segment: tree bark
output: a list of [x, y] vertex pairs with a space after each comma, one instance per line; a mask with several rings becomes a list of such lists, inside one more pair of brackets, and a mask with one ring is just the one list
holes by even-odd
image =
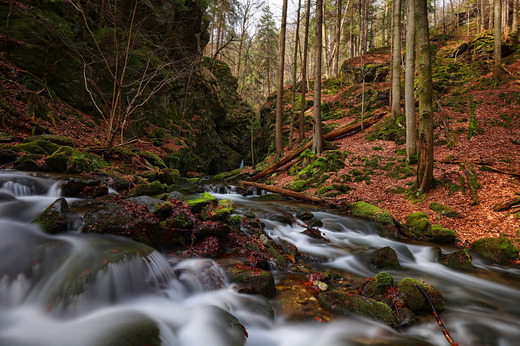
[[411, 161], [412, 156], [416, 154], [417, 148], [416, 120], [415, 111], [414, 83], [415, 71], [415, 7], [414, 0], [407, 0], [407, 17], [406, 40], [405, 92], [405, 104], [406, 126], [406, 152], [407, 162]]
[[513, 11], [512, 24], [511, 31], [512, 33], [516, 33], [518, 30], [518, 0], [513, 0]]
[[338, 0], [337, 9], [337, 15], [336, 40], [336, 44], [334, 48], [334, 74], [336, 78], [339, 78], [339, 68], [340, 46], [342, 26], [343, 21], [342, 20], [342, 4], [343, 0]]
[[[295, 108], [297, 88], [297, 67], [299, 39], [300, 17], [301, 4], [301, 0], [298, 3], [297, 18], [295, 36], [295, 43], [293, 61], [293, 76], [292, 74], [293, 87], [291, 111], [290, 121], [289, 142], [289, 148], [292, 147], [293, 141], [294, 130]], [[301, 106], [303, 107], [304, 101], [302, 100]]]
[[304, 123], [305, 119], [306, 91], [307, 93], [307, 76], [308, 54], [308, 43], [309, 37], [310, 17], [311, 1], [307, 0], [306, 9], [306, 16], [303, 53], [302, 76], [301, 101], [302, 102], [301, 106], [299, 124], [299, 137], [298, 142], [304, 141], [303, 140], [305, 129]]
[[331, 203], [325, 199], [311, 196], [306, 194], [293, 191], [270, 185], [247, 181], [239, 181], [238, 184], [241, 185], [251, 186], [280, 194], [312, 203], [316, 203], [320, 204], [325, 203]]
[[315, 44], [316, 48], [315, 53], [315, 75], [314, 88], [313, 131], [312, 151], [319, 156], [323, 150], [323, 139], [321, 117], [321, 78], [322, 56], [322, 34], [323, 12], [323, 0], [316, 0], [316, 40]]
[[494, 58], [493, 79], [495, 84], [499, 82], [502, 69], [501, 68], [501, 0], [494, 0]]
[[278, 159], [282, 156], [283, 148], [282, 131], [283, 99], [284, 72], [285, 52], [286, 25], [287, 11], [287, 0], [284, 0], [283, 3], [280, 36], [279, 64], [278, 67], [278, 84], [277, 97], [275, 141], [276, 151], [276, 159]]
[[418, 54], [418, 73], [419, 115], [420, 119], [419, 130], [419, 160], [417, 172], [416, 187], [417, 194], [420, 195], [428, 191], [431, 187], [433, 183], [433, 166], [434, 158], [433, 135], [433, 106], [432, 102], [433, 96], [433, 87], [431, 73], [431, 63], [427, 9], [427, 0], [416, 0], [416, 35]]
[[392, 43], [393, 41], [392, 50], [392, 88], [391, 92], [392, 96], [391, 103], [391, 111], [392, 117], [395, 121], [401, 113], [400, 99], [401, 99], [400, 85], [401, 67], [401, 0], [395, 0], [393, 3], [393, 26]]

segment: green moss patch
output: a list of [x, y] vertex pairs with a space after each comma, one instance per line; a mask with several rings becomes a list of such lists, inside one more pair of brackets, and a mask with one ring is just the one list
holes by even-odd
[[508, 238], [483, 238], [476, 241], [471, 244], [471, 250], [488, 261], [495, 264], [506, 265], [510, 264], [512, 261], [518, 258], [519, 251], [514, 245]]
[[389, 211], [367, 203], [360, 201], [355, 203], [352, 207], [352, 215], [361, 218], [366, 219], [370, 221], [377, 222], [386, 225], [395, 225], [396, 221], [395, 220]]
[[453, 218], [457, 217], [460, 214], [449, 207], [438, 203], [432, 202], [429, 206], [430, 209], [444, 216], [448, 217]]
[[404, 278], [396, 285], [399, 288], [400, 296], [406, 303], [411, 310], [415, 313], [423, 311], [431, 311], [431, 307], [428, 301], [416, 286], [420, 286], [429, 297], [437, 311], [441, 311], [445, 309], [445, 301], [440, 291], [428, 283], [418, 281], [411, 278]]

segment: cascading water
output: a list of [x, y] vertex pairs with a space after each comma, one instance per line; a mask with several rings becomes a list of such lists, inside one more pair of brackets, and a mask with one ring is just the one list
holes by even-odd
[[[275, 316], [271, 302], [262, 297], [237, 293], [227, 280], [225, 273], [217, 261], [206, 259], [179, 260], [170, 255], [165, 256], [147, 246], [120, 237], [79, 233], [75, 230], [56, 236], [47, 235], [30, 221], [59, 196], [59, 180], [14, 172], [0, 172], [0, 316], [0, 345], [104, 345], [113, 344], [214, 345], [231, 346], [244, 344], [244, 326], [248, 334], [246, 345], [320, 345], [383, 344], [394, 345], [447, 344], [435, 321], [428, 319], [400, 332], [378, 322], [353, 316], [325, 324], [288, 322], [283, 316]], [[299, 250], [322, 260], [316, 266], [319, 270], [334, 269], [362, 278], [375, 276], [376, 272], [368, 263], [368, 258], [374, 250], [388, 245], [397, 251], [403, 270], [388, 272], [397, 279], [409, 276], [424, 280], [439, 288], [448, 300], [448, 309], [441, 314], [453, 338], [462, 345], [515, 345], [520, 338], [520, 286], [518, 269], [487, 265], [475, 259], [478, 270], [470, 273], [455, 271], [435, 262], [434, 252], [430, 246], [418, 244], [405, 244], [379, 237], [369, 223], [320, 211], [313, 212], [324, 224], [320, 229], [330, 243], [320, 242], [301, 233], [303, 228], [297, 225], [289, 226], [270, 220], [270, 215], [280, 209], [291, 212], [295, 205], [284, 203], [259, 202], [238, 194], [236, 189], [208, 188], [216, 197], [232, 200], [237, 211], [254, 209], [255, 213], [266, 225], [266, 231], [271, 237], [284, 239], [296, 245]]]

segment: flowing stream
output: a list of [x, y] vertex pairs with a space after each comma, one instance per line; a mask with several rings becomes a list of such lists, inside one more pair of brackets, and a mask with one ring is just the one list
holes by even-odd
[[[208, 259], [179, 260], [171, 256], [148, 250], [140, 244], [120, 237], [79, 233], [75, 226], [66, 233], [55, 236], [48, 235], [29, 222], [60, 196], [60, 180], [51, 176], [46, 177], [11, 171], [0, 171], [0, 345], [119, 345], [125, 339], [129, 344], [142, 345], [149, 343], [148, 336], [158, 335], [162, 345], [231, 346], [243, 344], [243, 324], [248, 334], [246, 345], [278, 345], [282, 346], [321, 345], [325, 346], [371, 344], [404, 345], [447, 345], [446, 341], [435, 320], [427, 318], [415, 325], [400, 332], [375, 321], [354, 317], [340, 318], [331, 323], [305, 322], [288, 322], [284, 316], [276, 315], [271, 302], [262, 297], [236, 293], [219, 262]], [[406, 244], [379, 237], [369, 223], [343, 216], [339, 216], [304, 205], [285, 202], [256, 201], [230, 190], [207, 188], [214, 196], [233, 200], [236, 212], [251, 210], [265, 223], [267, 233], [273, 238], [282, 238], [296, 245], [299, 250], [321, 259], [315, 267], [319, 270], [334, 269], [362, 279], [374, 276], [377, 272], [369, 265], [368, 258], [378, 248], [390, 246], [397, 251], [403, 270], [388, 272], [396, 279], [411, 277], [431, 283], [441, 291], [447, 300], [447, 308], [441, 315], [454, 340], [461, 345], [517, 345], [520, 338], [520, 270], [515, 268], [491, 266], [474, 257], [475, 271], [470, 273], [452, 270], [436, 262], [433, 249], [427, 244]], [[298, 225], [289, 226], [270, 220], [270, 215], [280, 210], [294, 213], [297, 208], [303, 208], [313, 212], [323, 223], [321, 230], [330, 243], [319, 242], [300, 233], [304, 229]], [[444, 253], [455, 249], [443, 248]]]

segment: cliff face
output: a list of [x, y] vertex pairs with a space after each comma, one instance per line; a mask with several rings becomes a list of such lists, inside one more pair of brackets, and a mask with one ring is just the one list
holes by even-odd
[[[107, 107], [114, 83], [109, 71], [117, 63], [121, 64], [128, 48], [127, 70], [128, 98], [132, 97], [139, 84], [139, 77], [154, 69], [162, 73], [167, 67], [174, 76], [141, 107], [137, 110], [125, 124], [125, 136], [147, 139], [159, 146], [165, 153], [165, 161], [171, 166], [184, 172], [191, 171], [213, 173], [238, 167], [249, 151], [249, 127], [253, 114], [249, 106], [243, 103], [236, 93], [237, 83], [226, 64], [202, 56], [202, 50], [209, 40], [208, 22], [198, 2], [188, 0], [142, 1], [137, 8], [132, 0], [116, 1], [117, 7], [110, 7], [111, 1], [80, 1], [82, 12], [66, 1], [30, 0], [14, 3], [11, 8], [8, 2], [0, 2], [0, 26], [5, 54], [5, 58], [36, 76], [42, 83], [42, 87], [74, 107], [88, 114], [99, 115], [99, 108]], [[92, 98], [97, 98], [99, 107], [95, 107]], [[92, 83], [87, 93], [86, 83]], [[166, 142], [176, 145], [161, 146]], [[149, 84], [149, 92], [155, 85]]]

